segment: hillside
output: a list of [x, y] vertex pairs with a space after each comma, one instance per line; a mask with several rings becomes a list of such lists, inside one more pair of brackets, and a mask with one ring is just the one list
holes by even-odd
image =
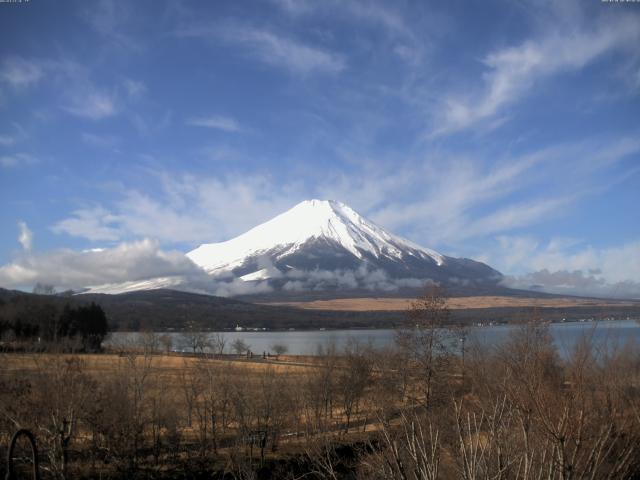
[[[250, 303], [238, 300], [170, 290], [151, 290], [114, 295], [100, 294], [89, 294], [70, 296], [47, 296], [0, 289], [0, 321], [6, 321], [12, 310], [24, 303], [35, 304], [46, 309], [62, 309], [65, 304], [80, 305], [95, 302], [105, 310], [111, 330], [180, 330], [190, 328], [201, 330], [220, 330], [231, 329], [238, 326], [273, 329], [285, 329], [388, 328], [400, 325], [405, 319], [406, 300], [377, 300], [386, 306], [377, 310], [352, 302], [345, 307], [344, 302], [339, 301], [308, 305], [267, 305]], [[548, 300], [544, 303], [533, 301], [525, 302], [515, 297], [498, 297], [490, 302], [480, 297], [452, 298], [459, 306], [452, 309], [452, 321], [465, 323], [521, 321], [535, 317], [551, 321], [572, 320], [587, 318], [640, 318], [640, 302], [608, 301], [593, 299], [570, 301]]]

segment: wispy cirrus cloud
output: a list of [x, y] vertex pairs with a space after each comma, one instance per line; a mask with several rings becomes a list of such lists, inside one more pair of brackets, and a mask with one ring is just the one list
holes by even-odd
[[81, 134], [82, 141], [86, 144], [94, 147], [105, 148], [112, 148], [118, 145], [120, 141], [118, 137], [108, 134], [98, 134], [85, 132]]
[[[518, 156], [507, 156], [487, 162], [481, 156], [471, 157], [444, 154], [428, 156], [418, 162], [409, 162], [384, 170], [366, 169], [362, 175], [339, 175], [320, 188], [324, 196], [348, 199], [355, 207], [367, 212], [373, 220], [389, 228], [403, 231], [414, 240], [435, 246], [452, 244], [546, 222], [567, 215], [581, 201], [591, 195], [602, 193], [639, 174], [639, 169], [629, 160], [640, 155], [640, 144], [630, 136], [614, 139], [593, 139], [589, 141], [555, 145]], [[617, 176], [609, 174], [620, 166], [621, 173]], [[570, 191], [563, 187], [572, 184]]]
[[123, 85], [127, 94], [131, 98], [138, 98], [147, 92], [147, 87], [144, 81], [128, 78], [124, 78], [122, 82]]
[[[386, 228], [407, 236], [412, 240], [434, 248], [463, 243], [469, 239], [487, 237], [554, 220], [568, 214], [585, 197], [603, 192], [640, 173], [624, 164], [618, 179], [603, 180], [602, 175], [617, 167], [622, 160], [640, 154], [640, 143], [624, 138], [615, 140], [599, 139], [584, 143], [560, 145], [490, 163], [453, 155], [442, 154], [387, 167], [363, 165], [355, 172], [326, 171], [322, 178], [309, 182], [302, 178], [285, 180], [269, 176], [229, 174], [220, 177], [178, 174], [162, 171], [153, 173], [155, 195], [139, 189], [123, 190], [119, 199], [95, 212], [91, 209], [81, 209], [55, 224], [54, 231], [91, 239], [99, 231], [100, 239], [116, 241], [144, 236], [158, 238], [164, 242], [194, 244], [228, 239], [288, 209], [298, 201], [313, 197], [328, 198], [344, 201]], [[570, 193], [560, 187], [568, 182], [574, 185]], [[617, 152], [618, 156], [609, 156], [607, 152]]]
[[12, 129], [7, 131], [11, 133], [4, 133], [0, 134], [0, 146], [6, 147], [10, 147], [28, 138], [28, 133], [20, 124], [16, 122], [12, 122]]
[[448, 94], [434, 118], [435, 128], [430, 132], [429, 137], [437, 137], [476, 126], [481, 123], [499, 125], [506, 108], [531, 91], [537, 82], [553, 75], [582, 69], [607, 53], [618, 49], [628, 49], [640, 40], [640, 16], [630, 13], [624, 20], [616, 19], [614, 23], [604, 20], [589, 28], [577, 26], [567, 30], [566, 25], [548, 27], [536, 37], [515, 46], [510, 46], [492, 51], [485, 56], [482, 61], [486, 69], [481, 78], [481, 85], [468, 92]]
[[18, 223], [19, 233], [18, 240], [22, 247], [24, 251], [29, 251], [32, 249], [33, 241], [33, 233], [24, 221], [19, 221]]
[[99, 120], [119, 114], [122, 110], [126, 99], [133, 99], [141, 95], [146, 87], [144, 83], [127, 78], [120, 82], [116, 82], [109, 86], [95, 81], [94, 76], [89, 68], [69, 57], [49, 58], [28, 58], [15, 56], [5, 61], [0, 70], [0, 78], [14, 86], [27, 88], [35, 85], [45, 74], [49, 80], [48, 87], [54, 89], [54, 97], [59, 103], [59, 107], [64, 111], [75, 116], [92, 120]]
[[344, 2], [333, 0], [329, 0], [322, 2], [287, 0], [274, 0], [274, 3], [287, 13], [294, 16], [310, 15], [320, 12], [329, 12], [336, 17], [349, 19], [355, 22], [364, 23], [383, 28], [390, 32], [406, 36], [412, 36], [413, 34], [399, 10], [388, 8], [391, 4], [371, 2], [352, 1]]
[[265, 29], [233, 23], [225, 24], [194, 24], [181, 28], [176, 32], [177, 36], [184, 38], [196, 38], [217, 41], [223, 41], [230, 44], [234, 44], [245, 49], [248, 55], [265, 64], [285, 69], [294, 74], [308, 75], [314, 73], [337, 74], [346, 68], [346, 63], [342, 55], [319, 47], [313, 46], [272, 30]]
[[62, 108], [68, 112], [76, 116], [93, 120], [98, 120], [116, 115], [119, 110], [117, 103], [117, 99], [114, 94], [90, 88], [83, 91], [78, 91], [74, 92], [69, 95], [69, 103]]
[[15, 137], [14, 137], [10, 135], [6, 135], [2, 134], [4, 135], [0, 135], [0, 145], [3, 146], [10, 146], [17, 142], [16, 141]]
[[538, 198], [532, 201], [518, 202], [496, 210], [487, 215], [474, 220], [464, 226], [461, 232], [460, 240], [506, 231], [528, 226], [563, 215], [567, 207], [574, 203], [577, 198], [573, 195], [566, 195], [553, 198]]
[[405, 16], [403, 11], [395, 4], [381, 2], [352, 0], [347, 2], [332, 0], [320, 2], [307, 1], [273, 0], [276, 5], [285, 13], [297, 19], [302, 18], [323, 17], [345, 22], [356, 28], [369, 28], [377, 34], [382, 32], [388, 37], [388, 44], [384, 48], [389, 48], [392, 53], [413, 67], [419, 66], [424, 59], [425, 51], [432, 47], [431, 42], [424, 38], [424, 32], [433, 33], [437, 25], [443, 25], [443, 17], [435, 12], [431, 11], [426, 24], [422, 24], [418, 27], [412, 26]]
[[133, 14], [132, 5], [111, 0], [100, 0], [87, 6], [79, 12], [80, 17], [93, 29], [108, 42], [109, 45], [121, 51], [131, 51], [139, 54], [143, 49], [142, 38], [126, 31]]
[[33, 85], [39, 81], [43, 76], [44, 72], [40, 65], [36, 62], [30, 61], [21, 57], [14, 56], [4, 60], [0, 69], [0, 78], [14, 88], [25, 88]]
[[230, 117], [219, 115], [210, 115], [208, 116], [194, 117], [187, 120], [187, 124], [191, 126], [201, 127], [222, 130], [228, 132], [240, 132], [242, 129], [236, 120]]
[[237, 28], [228, 32], [227, 38], [231, 41], [247, 46], [259, 60], [267, 64], [284, 67], [293, 72], [302, 74], [321, 73], [335, 74], [340, 72], [347, 66], [341, 55], [301, 43], [289, 38], [264, 30]]
[[62, 233], [95, 241], [118, 241], [143, 237], [155, 238], [165, 243], [195, 245], [205, 242], [221, 241], [243, 232], [292, 206], [292, 198], [304, 199], [301, 189], [276, 185], [272, 179], [257, 175], [247, 176], [233, 175], [221, 178], [196, 176], [188, 174], [174, 176], [167, 172], [156, 173], [152, 175], [161, 193], [153, 195], [134, 189], [123, 191], [121, 197], [107, 208], [103, 206], [83, 208], [77, 210], [67, 217], [55, 223], [52, 228], [55, 233]]
[[24, 153], [16, 153], [14, 154], [4, 155], [0, 155], [0, 166], [6, 168], [14, 168], [22, 166], [27, 166], [34, 165], [38, 163], [38, 159], [30, 154]]

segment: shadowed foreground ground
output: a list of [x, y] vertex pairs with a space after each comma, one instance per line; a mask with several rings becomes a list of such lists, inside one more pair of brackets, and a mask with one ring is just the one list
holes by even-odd
[[[545, 325], [530, 323], [514, 329], [509, 339], [498, 347], [469, 346], [462, 357], [446, 350], [446, 331], [428, 327], [437, 314], [435, 310], [413, 329], [399, 334], [395, 346], [381, 351], [354, 342], [339, 352], [329, 345], [315, 357], [282, 357], [278, 360], [163, 354], [153, 347], [160, 344], [154, 334], [143, 335], [140, 344], [117, 353], [99, 354], [43, 353], [0, 353], [0, 455], [5, 455], [9, 437], [18, 427], [32, 430], [38, 441], [43, 478], [95, 478], [358, 479], [410, 479], [421, 480], [495, 478], [532, 479], [597, 478], [628, 479], [640, 472], [640, 350], [633, 344], [604, 348], [587, 335], [571, 354], [560, 359]], [[16, 455], [24, 467], [25, 452], [24, 448]]]

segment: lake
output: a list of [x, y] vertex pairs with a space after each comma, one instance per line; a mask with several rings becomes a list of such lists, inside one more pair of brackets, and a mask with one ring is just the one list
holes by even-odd
[[[319, 345], [327, 345], [333, 341], [340, 350], [352, 339], [377, 347], [384, 347], [392, 344], [394, 340], [394, 329], [363, 330], [350, 329], [348, 330], [280, 331], [242, 331], [220, 332], [226, 340], [225, 352], [231, 353], [231, 343], [237, 339], [242, 339], [255, 355], [271, 351], [274, 344], [286, 345], [289, 354], [302, 355], [315, 355]], [[594, 343], [602, 345], [623, 345], [628, 341], [634, 341], [640, 346], [640, 324], [634, 320], [611, 320], [609, 321], [592, 321], [557, 323], [550, 325], [550, 332], [561, 356], [566, 356], [585, 334], [593, 335]], [[518, 327], [514, 325], [493, 325], [469, 328], [469, 343], [476, 341], [483, 345], [498, 345], [507, 338], [511, 330]], [[131, 332], [113, 332], [105, 342], [106, 346], [134, 342], [140, 338], [141, 333]], [[172, 350], [179, 352], [189, 352], [190, 348], [184, 334], [180, 332], [161, 333], [172, 337]], [[206, 333], [207, 336], [215, 333]]]

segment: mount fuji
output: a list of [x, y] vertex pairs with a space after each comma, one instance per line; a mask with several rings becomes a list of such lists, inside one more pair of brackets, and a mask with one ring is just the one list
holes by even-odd
[[203, 244], [186, 255], [210, 275], [221, 276], [230, 274], [247, 282], [270, 281], [273, 286], [289, 290], [351, 288], [363, 288], [369, 290], [392, 290], [403, 287], [419, 287], [428, 281], [453, 285], [495, 285], [503, 278], [499, 272], [482, 263], [471, 260], [448, 257], [395, 235], [361, 216], [345, 204], [330, 200], [308, 200], [300, 203], [289, 210], [233, 239], [221, 243]]
[[429, 283], [437, 283], [450, 289], [470, 291], [490, 291], [499, 287], [502, 275], [487, 265], [470, 259], [449, 257], [392, 234], [359, 214], [345, 204], [330, 200], [307, 200], [266, 222], [228, 241], [201, 245], [185, 255], [199, 268], [197, 278], [161, 278], [140, 282], [91, 288], [90, 292], [119, 293], [125, 291], [160, 288], [167, 288], [230, 296], [258, 294], [321, 292], [339, 294], [350, 293], [395, 292], [408, 289], [418, 289]]

